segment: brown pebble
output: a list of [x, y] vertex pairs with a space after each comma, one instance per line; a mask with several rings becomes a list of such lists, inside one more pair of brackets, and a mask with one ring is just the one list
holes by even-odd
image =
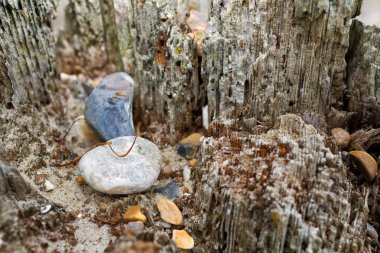
[[336, 142], [337, 146], [341, 149], [343, 149], [347, 147], [350, 141], [351, 136], [350, 135], [345, 129], [339, 128], [335, 128], [331, 130], [331, 133]]
[[147, 219], [146, 216], [142, 213], [141, 208], [139, 205], [137, 205], [130, 207], [125, 213], [123, 217], [124, 217], [124, 220], [129, 222], [134, 221], [140, 221], [144, 223], [148, 220]]
[[35, 177], [35, 184], [39, 185], [43, 183], [48, 176], [47, 174], [37, 174]]
[[191, 144], [195, 146], [199, 146], [200, 144], [200, 140], [203, 135], [200, 133], [194, 133], [190, 135], [180, 141], [181, 144]]
[[361, 171], [365, 178], [369, 181], [373, 181], [375, 178], [378, 171], [378, 166], [376, 161], [371, 155], [364, 151], [350, 151], [349, 153], [350, 155], [355, 161], [361, 170]]
[[164, 166], [161, 170], [161, 177], [167, 178], [173, 176], [174, 172], [170, 165], [168, 165]]
[[80, 185], [84, 185], [86, 183], [83, 177], [84, 176], [78, 176], [76, 179], [77, 184]]
[[173, 238], [172, 238], [178, 248], [183, 249], [192, 249], [194, 246], [194, 241], [192, 237], [184, 230], [173, 230]]
[[157, 207], [160, 213], [160, 217], [166, 222], [175, 225], [181, 225], [182, 223], [182, 214], [179, 209], [175, 203], [165, 198], [159, 198], [157, 202]]
[[188, 161], [188, 163], [190, 167], [194, 167], [198, 164], [198, 160], [196, 159], [192, 159]]
[[98, 205], [100, 210], [102, 211], [106, 211], [108, 206], [108, 204], [104, 202], [99, 202]]

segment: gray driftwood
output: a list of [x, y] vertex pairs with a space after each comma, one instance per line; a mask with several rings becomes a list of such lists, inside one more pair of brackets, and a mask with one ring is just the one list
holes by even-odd
[[3, 162], [9, 163], [16, 168], [21, 162], [25, 173], [29, 173], [34, 169], [43, 167], [50, 156], [47, 151], [52, 143], [50, 134], [51, 129], [48, 125], [48, 110], [56, 115], [59, 115], [61, 107], [56, 79], [57, 75], [54, 51], [55, 46], [50, 25], [55, 9], [55, 2], [47, 0], [31, 0], [9, 1], [0, 1], [0, 127], [0, 252], [25, 252], [35, 247], [35, 241], [29, 240], [30, 236], [40, 235], [47, 236], [48, 231], [57, 229], [65, 216], [62, 209], [53, 206], [48, 214], [41, 214], [40, 208], [50, 203], [30, 187], [20, 175], [19, 170], [4, 167]]
[[[209, 11], [209, 25], [202, 47], [202, 54], [197, 57], [183, 45], [190, 45], [187, 27], [179, 17], [185, 7], [177, 1], [152, 1], [133, 1], [123, 5], [126, 11], [120, 11], [120, 19], [128, 23], [119, 33], [127, 44], [123, 46], [131, 51], [134, 77], [139, 81], [141, 99], [138, 103], [145, 123], [154, 120], [165, 122], [172, 131], [185, 130], [181, 125], [201, 109], [204, 93], [194, 98], [192, 104], [198, 109], [191, 112], [184, 105], [197, 90], [206, 90], [211, 137], [203, 141], [201, 155], [202, 163], [195, 178], [198, 183], [192, 205], [201, 218], [193, 223], [194, 232], [198, 228], [200, 243], [199, 250], [203, 252], [351, 252], [376, 251], [378, 246], [367, 241], [367, 221], [378, 228], [378, 224], [374, 223], [368, 211], [374, 205], [366, 202], [366, 195], [374, 196], [366, 184], [355, 179], [334, 145], [323, 133], [331, 127], [357, 128], [363, 119], [372, 119], [370, 126], [378, 125], [376, 113], [379, 107], [376, 57], [369, 53], [378, 49], [377, 29], [363, 26], [357, 40], [351, 28], [352, 19], [360, 13], [361, 1], [211, 1]], [[196, 66], [201, 75], [192, 80]], [[300, 117], [281, 114], [297, 113]], [[360, 82], [359, 77], [370, 78]], [[194, 60], [202, 61], [195, 66]], [[277, 120], [278, 126], [271, 130]]]
[[[201, 163], [195, 174], [197, 185], [193, 204], [195, 216], [184, 225], [192, 228], [199, 252], [376, 252], [378, 245], [366, 239], [368, 221], [378, 230], [376, 202], [378, 190], [356, 179], [344, 164], [342, 157], [323, 133], [326, 128], [341, 126], [355, 129], [365, 125], [379, 126], [379, 88], [378, 67], [379, 29], [355, 23], [352, 27], [352, 18], [359, 14], [361, 0], [310, 1], [230, 1], [218, 0], [210, 1], [208, 28], [201, 55], [185, 21], [190, 1], [160, 0], [146, 0], [116, 1], [117, 31], [120, 45], [118, 50], [114, 32], [112, 10], [96, 1], [71, 0], [68, 11], [71, 32], [67, 38], [69, 47], [68, 55], [74, 55], [74, 68], [66, 71], [91, 75], [109, 65], [109, 58], [121, 67], [120, 58], [139, 84], [134, 112], [145, 125], [154, 122], [162, 123], [169, 133], [177, 137], [198, 126], [202, 107], [208, 104], [208, 117], [211, 122], [208, 139], [203, 140], [200, 157]], [[42, 158], [46, 154], [46, 145], [41, 140], [49, 141], [44, 118], [49, 107], [60, 108], [55, 96], [57, 90], [54, 79], [56, 75], [50, 26], [55, 1], [19, 1], [1, 0], [0, 5], [1, 22], [0, 57], [1, 74], [0, 99], [0, 159], [22, 161], [28, 154], [36, 157], [28, 169], [45, 165]], [[111, 24], [111, 30], [105, 31], [105, 24]], [[102, 11], [110, 11], [107, 17], [102, 16]]]

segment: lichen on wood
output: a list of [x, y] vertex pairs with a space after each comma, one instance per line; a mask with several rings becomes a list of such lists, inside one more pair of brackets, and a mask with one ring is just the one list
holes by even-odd
[[53, 93], [57, 91], [57, 86], [55, 81], [56, 75], [53, 36], [51, 32], [50, 25], [52, 16], [55, 10], [54, 2], [47, 0], [43, 0], [38, 2], [29, 0], [11, 1], [2, 0], [0, 3], [0, 32], [1, 36], [0, 43], [0, 103], [9, 108], [17, 107], [22, 104], [31, 104], [35, 106], [42, 106], [52, 102]]
[[359, 13], [360, 1], [229, 1], [217, 0], [211, 2], [209, 25], [203, 45], [202, 70], [202, 79], [207, 83], [208, 105], [210, 121], [219, 117], [254, 117], [267, 125], [273, 125], [274, 121], [278, 116], [288, 112], [304, 114], [308, 117], [312, 112], [316, 117], [333, 118], [329, 113], [331, 106], [338, 110], [343, 110], [343, 94], [345, 87], [345, 81], [346, 63], [344, 57], [348, 48], [349, 37], [350, 19]]
[[200, 111], [205, 102], [205, 92], [199, 76], [200, 62], [197, 52], [197, 46], [193, 39], [188, 35], [190, 29], [183, 23], [179, 22], [178, 12], [186, 8], [186, 3], [179, 1], [158, 0], [142, 1], [133, 0], [127, 3], [118, 3], [120, 7], [118, 15], [119, 23], [127, 22], [127, 26], [119, 26], [119, 36], [126, 39], [121, 41], [121, 46], [124, 50], [132, 53], [130, 61], [132, 65], [132, 74], [138, 83], [135, 111], [141, 121], [147, 125], [153, 122], [166, 123], [168, 132], [174, 135], [184, 132], [195, 127], [197, 123], [196, 118], [201, 115]]

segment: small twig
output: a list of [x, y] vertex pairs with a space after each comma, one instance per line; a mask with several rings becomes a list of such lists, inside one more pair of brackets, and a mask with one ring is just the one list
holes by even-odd
[[110, 148], [113, 153], [119, 157], [120, 157], [122, 158], [127, 156], [131, 151], [134, 146], [135, 143], [138, 136], [135, 136], [134, 140], [131, 147], [129, 149], [125, 154], [120, 155], [115, 152], [111, 145], [113, 143], [109, 144], [109, 146]]
[[69, 128], [63, 136], [59, 138], [56, 138], [54, 139], [60, 142], [67, 136], [76, 122], [80, 120], [85, 120], [84, 115], [81, 115], [74, 119]]
[[[112, 142], [105, 142], [94, 144], [89, 150], [85, 152], [85, 154], [93, 149], [97, 147], [102, 146], [108, 145], [112, 152], [116, 155], [121, 158], [128, 156], [135, 144], [136, 140], [138, 136], [135, 136], [134, 140], [131, 147], [129, 149], [126, 153], [121, 155], [116, 152], [112, 147]], [[83, 156], [84, 155], [82, 155], [73, 160], [69, 161], [65, 163], [59, 164], [54, 164], [55, 166], [60, 167], [65, 167], [70, 165], [74, 165], [78, 163]]]
[[[83, 155], [78, 157], [73, 160], [69, 161], [65, 163], [59, 164], [54, 164], [55, 166], [60, 167], [65, 167], [70, 165], [74, 165], [78, 163], [79, 161], [83, 156]], [[109, 146], [113, 143], [111, 142], [102, 142], [100, 143], [94, 144], [90, 149], [85, 152], [85, 154], [95, 148], [100, 146], [109, 145]]]

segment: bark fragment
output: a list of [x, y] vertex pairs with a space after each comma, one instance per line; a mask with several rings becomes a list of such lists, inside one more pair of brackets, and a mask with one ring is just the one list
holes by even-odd
[[201, 58], [197, 57], [197, 44], [188, 34], [190, 29], [180, 19], [177, 15], [186, 13], [187, 2], [177, 1], [157, 1], [153, 0], [143, 1], [134, 0], [129, 2], [118, 3], [119, 37], [124, 38], [121, 42], [122, 52], [127, 52], [131, 57], [130, 61], [132, 74], [139, 84], [135, 101], [135, 111], [141, 121], [147, 125], [152, 122], [165, 123], [168, 127], [167, 131], [174, 135], [185, 132], [197, 126], [196, 118], [201, 115], [201, 109], [205, 102], [205, 92], [199, 76]]
[[1, 0], [0, 3], [0, 32], [1, 36], [0, 43], [0, 103], [9, 109], [24, 104], [30, 104], [38, 107], [39, 106], [49, 104], [52, 100], [52, 93], [58, 91], [55, 80], [56, 76], [54, 50], [53, 36], [50, 28], [51, 18], [55, 9], [54, 2], [49, 0], [35, 1], [26, 0], [14, 1]]

